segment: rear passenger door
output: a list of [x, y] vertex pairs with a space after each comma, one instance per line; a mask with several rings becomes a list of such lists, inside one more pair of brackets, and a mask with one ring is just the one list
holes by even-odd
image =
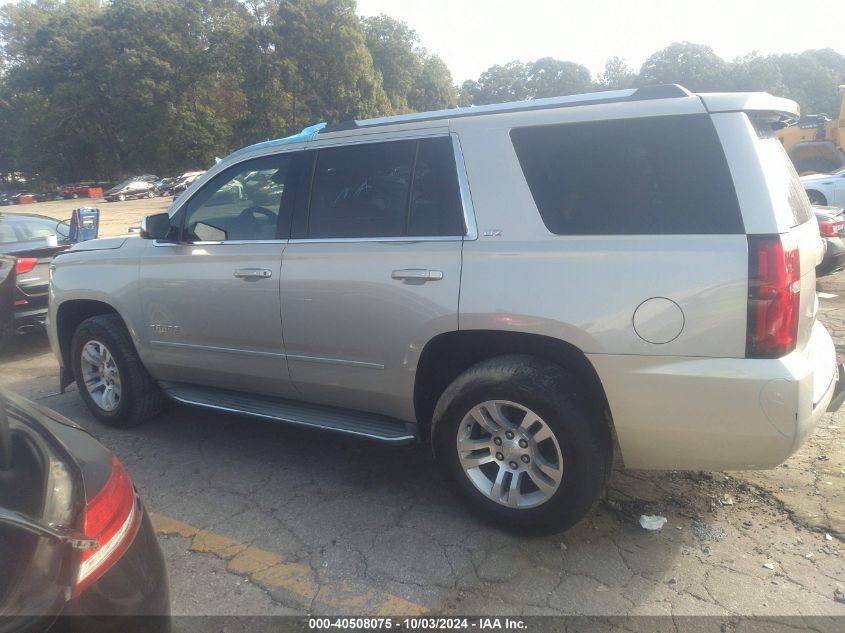
[[326, 141], [311, 150], [312, 184], [309, 197], [296, 211], [292, 238], [284, 254], [281, 290], [284, 337], [291, 379], [305, 400], [413, 419], [413, 373], [418, 355], [428, 340], [443, 332], [457, 330], [462, 243], [470, 223], [465, 217], [452, 138], [445, 132], [436, 137], [357, 141], [343, 140]]

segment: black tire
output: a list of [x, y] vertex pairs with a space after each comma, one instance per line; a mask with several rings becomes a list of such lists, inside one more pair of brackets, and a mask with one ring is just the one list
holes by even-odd
[[[88, 408], [97, 419], [110, 426], [118, 428], [129, 428], [139, 425], [155, 415], [162, 407], [165, 397], [153, 379], [145, 369], [137, 353], [131, 338], [121, 318], [115, 314], [95, 316], [87, 319], [78, 326], [73, 337], [71, 347], [71, 363], [77, 387]], [[85, 345], [93, 340], [106, 346], [114, 359], [120, 377], [121, 393], [117, 407], [111, 412], [100, 407], [91, 396], [84, 382], [82, 366], [82, 352]]]
[[74, 192], [74, 193], [71, 194], [71, 198], [73, 199], [77, 199], [79, 198], [79, 194]]
[[[522, 533], [543, 534], [559, 532], [573, 526], [587, 515], [604, 491], [612, 463], [612, 444], [609, 428], [597, 409], [584, 400], [578, 381], [561, 367], [531, 356], [509, 355], [494, 358], [480, 363], [461, 374], [442, 394], [436, 406], [433, 418], [432, 439], [435, 456], [448, 478], [455, 483], [474, 511], [483, 519], [499, 527]], [[555, 436], [561, 450], [563, 475], [559, 487], [544, 503], [533, 507], [520, 509], [505, 506], [492, 500], [474, 485], [461, 465], [456, 444], [459, 428], [470, 409], [487, 400], [505, 400], [518, 403], [539, 415]]]
[[807, 195], [809, 199], [811, 204], [821, 206], [827, 206], [827, 200], [825, 196], [820, 192], [816, 190], [807, 190]]

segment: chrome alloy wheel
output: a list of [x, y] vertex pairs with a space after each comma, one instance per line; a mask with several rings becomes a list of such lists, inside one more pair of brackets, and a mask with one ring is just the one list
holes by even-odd
[[529, 508], [538, 506], [549, 500], [559, 488], [563, 475], [563, 461], [559, 444], [550, 427], [534, 412], [518, 403], [501, 400], [484, 401], [470, 410], [459, 425], [457, 437], [457, 448], [460, 464], [473, 485], [488, 498], [504, 506], [514, 508]]
[[83, 348], [81, 355], [81, 366], [84, 383], [91, 398], [98, 407], [107, 412], [114, 411], [119, 405], [121, 394], [121, 381], [120, 374], [113, 356], [104, 344], [95, 340], [90, 340]]

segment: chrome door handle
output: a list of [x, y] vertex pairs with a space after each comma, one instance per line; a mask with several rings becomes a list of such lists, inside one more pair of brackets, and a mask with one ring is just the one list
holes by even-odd
[[442, 271], [422, 269], [405, 269], [401, 270], [394, 270], [391, 275], [392, 279], [399, 280], [424, 282], [442, 280], [444, 275]]
[[272, 271], [268, 269], [250, 268], [235, 270], [234, 276], [241, 279], [248, 280], [268, 278], [272, 277]]

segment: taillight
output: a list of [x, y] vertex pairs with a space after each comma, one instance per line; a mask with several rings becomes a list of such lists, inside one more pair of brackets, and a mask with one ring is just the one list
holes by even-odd
[[798, 249], [785, 250], [779, 237], [749, 237], [749, 274], [748, 323], [746, 356], [750, 358], [775, 358], [784, 356], [796, 348], [800, 310], [800, 255]]
[[841, 237], [845, 231], [845, 221], [841, 220], [819, 220], [819, 229], [821, 237]]
[[38, 260], [35, 258], [19, 258], [16, 262], [16, 273], [19, 274], [26, 273], [32, 271], [37, 264]]
[[133, 485], [128, 475], [116, 457], [112, 457], [112, 469], [108, 480], [101, 490], [86, 504], [84, 512], [84, 536], [98, 542], [98, 547], [85, 550], [82, 555], [73, 596], [77, 596], [104, 574], [123, 554], [129, 547], [137, 531], [140, 520], [140, 513]]

